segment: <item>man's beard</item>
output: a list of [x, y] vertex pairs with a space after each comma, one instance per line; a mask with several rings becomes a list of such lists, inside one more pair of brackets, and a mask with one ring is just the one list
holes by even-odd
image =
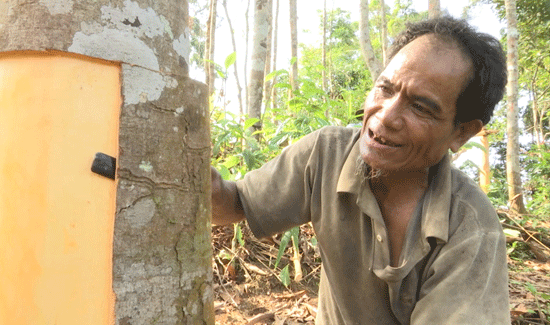
[[361, 155], [358, 155], [356, 162], [356, 166], [355, 175], [362, 178], [362, 182], [364, 182], [380, 177], [384, 175], [384, 172], [381, 170], [372, 168], [366, 164], [366, 162], [362, 159]]

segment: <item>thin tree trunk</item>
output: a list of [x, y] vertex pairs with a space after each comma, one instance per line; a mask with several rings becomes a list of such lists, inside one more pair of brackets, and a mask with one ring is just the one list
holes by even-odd
[[384, 0], [380, 0], [380, 4], [381, 8], [380, 10], [381, 20], [380, 32], [381, 37], [382, 57], [383, 66], [385, 67], [387, 65], [388, 45], [387, 26], [385, 1]]
[[362, 54], [367, 66], [369, 69], [373, 82], [375, 82], [382, 71], [382, 65], [378, 59], [375, 55], [374, 50], [372, 46], [370, 38], [369, 25], [369, 5], [368, 0], [360, 0], [360, 14], [359, 39], [361, 47]]
[[[266, 42], [266, 55], [264, 76], [267, 76], [271, 71], [271, 57], [272, 53], [273, 33], [273, 0], [268, 0], [268, 7], [271, 9], [268, 11], [268, 15], [269, 29], [268, 34]], [[265, 100], [264, 101], [266, 110], [269, 107], [271, 99], [271, 90], [272, 80], [265, 80], [264, 83], [264, 90], [263, 92], [265, 96]]]
[[268, 0], [255, 0], [254, 7], [254, 25], [253, 48], [251, 56], [251, 66], [249, 90], [248, 111], [249, 118], [258, 118], [260, 121], [253, 125], [253, 130], [257, 130], [261, 129], [262, 96], [264, 79], [264, 74], [266, 62], [266, 55], [267, 53], [266, 44], [269, 28], [269, 14], [270, 9]]
[[[234, 73], [237, 87], [239, 104], [240, 114], [243, 115], [244, 113], [242, 98], [242, 87], [241, 87], [239, 78], [238, 73], [238, 68], [237, 59], [234, 64]], [[236, 54], [238, 55], [237, 49], [234, 32], [231, 21], [228, 11], [227, 6], [227, 0], [223, 0], [222, 4], [225, 12], [230, 30], [231, 37], [233, 49]]]
[[482, 152], [481, 167], [479, 173], [479, 180], [480, 186], [485, 193], [487, 193], [489, 189], [491, 179], [490, 168], [489, 152], [490, 148], [489, 143], [489, 135], [498, 132], [494, 130], [488, 130], [484, 127], [476, 136], [480, 136], [481, 143], [485, 150]]
[[326, 45], [327, 19], [326, 14], [327, 16], [326, 5], [326, 0], [324, 0], [323, 13], [323, 31], [322, 52], [322, 68], [323, 66], [322, 75], [322, 88], [325, 93], [326, 93], [327, 89], [327, 82], [326, 71], [327, 67], [326, 56]]
[[507, 67], [509, 79], [507, 86], [507, 103], [508, 107], [507, 118], [507, 133], [508, 137], [506, 158], [509, 201], [510, 208], [519, 213], [527, 213], [526, 209], [524, 205], [521, 181], [521, 171], [519, 159], [519, 133], [518, 120], [519, 116], [518, 97], [518, 42], [519, 36], [517, 28], [516, 0], [505, 0], [507, 24]]
[[435, 18], [440, 16], [441, 15], [440, 4], [440, 0], [428, 0], [428, 17], [431, 18]]
[[[289, 20], [290, 24], [291, 40], [291, 55], [293, 62], [291, 66], [291, 72], [290, 77], [291, 87], [293, 92], [298, 89], [298, 50], [297, 15], [297, 0], [289, 0], [290, 19]], [[293, 97], [293, 94], [290, 95]]]
[[[273, 43], [273, 71], [277, 71], [277, 56], [278, 34], [278, 27], [279, 5], [279, 0], [276, 0], [275, 17], [274, 22]], [[277, 88], [273, 85], [276, 85], [278, 77], [275, 75], [272, 81], [272, 95], [271, 93], [272, 108], [275, 109], [277, 108]]]
[[211, 0], [210, 4], [209, 17], [207, 21], [207, 35], [205, 56], [207, 61], [205, 63], [206, 83], [208, 87], [208, 93], [210, 97], [213, 94], [215, 89], [215, 70], [213, 62], [214, 62], [215, 44], [216, 16], [217, 18], [217, 0]]
[[244, 74], [244, 78], [245, 86], [244, 84], [245, 91], [245, 95], [246, 99], [245, 103], [246, 107], [245, 111], [248, 112], [249, 110], [249, 97], [248, 70], [248, 64], [249, 42], [249, 34], [250, 30], [249, 21], [250, 6], [251, 0], [247, 0], [247, 6], [245, 14], [245, 51]]

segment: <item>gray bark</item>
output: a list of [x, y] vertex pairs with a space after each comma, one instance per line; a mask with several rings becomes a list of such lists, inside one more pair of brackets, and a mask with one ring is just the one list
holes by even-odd
[[[269, 28], [266, 41], [266, 56], [265, 65], [264, 76], [267, 76], [272, 71], [271, 60], [272, 56], [273, 36], [273, 0], [268, 0], [268, 17], [267, 19], [269, 24]], [[272, 80], [265, 80], [264, 83], [264, 89], [263, 93], [266, 99], [264, 100], [266, 109], [270, 103], [271, 99], [271, 94]]]
[[[254, 16], [254, 25], [253, 48], [251, 56], [251, 68], [248, 95], [249, 95], [248, 104], [248, 113], [250, 118], [257, 118], [261, 120], [261, 112], [263, 93], [264, 74], [266, 62], [266, 55], [267, 51], [266, 44], [270, 24], [269, 19], [269, 13], [271, 9], [268, 0], [255, 0], [254, 7], [255, 7]], [[261, 122], [257, 122], [253, 127], [254, 131], [261, 129]]]
[[217, 0], [211, 0], [209, 8], [209, 17], [207, 23], [207, 34], [205, 52], [205, 58], [206, 60], [205, 65], [206, 83], [208, 87], [208, 93], [211, 97], [215, 90], [215, 83], [216, 73], [214, 65], [215, 43], [216, 22], [217, 18]]
[[[277, 57], [278, 35], [278, 27], [279, 5], [279, 0], [276, 0], [275, 7], [274, 29], [273, 34], [273, 56], [272, 54], [273, 60], [273, 66], [272, 70], [275, 71], [277, 70]], [[277, 106], [277, 88], [272, 86], [271, 89], [271, 95], [272, 107], [274, 110]], [[277, 82], [277, 76], [275, 76], [272, 81], [272, 85], [275, 85]]]
[[440, 16], [441, 15], [440, 4], [440, 0], [428, 0], [428, 14], [429, 18], [435, 18]]
[[360, 0], [360, 13], [359, 38], [362, 54], [364, 59], [371, 74], [373, 82], [377, 80], [378, 77], [382, 71], [382, 67], [381, 63], [374, 53], [374, 50], [371, 44], [369, 28], [369, 5], [368, 0]]
[[291, 39], [291, 56], [294, 61], [291, 66], [290, 83], [291, 81], [292, 90], [294, 91], [298, 89], [298, 38], [297, 33], [298, 35], [297, 28], [297, 0], [289, 0], [290, 20], [289, 18], [290, 23]]
[[527, 212], [524, 205], [522, 190], [519, 157], [519, 132], [518, 121], [519, 117], [518, 96], [518, 42], [519, 36], [517, 28], [516, 0], [505, 0], [506, 9], [507, 29], [507, 68], [508, 72], [507, 97], [507, 104], [508, 108], [507, 115], [507, 133], [508, 137], [506, 158], [508, 189], [510, 209], [523, 214]]
[[32, 0], [28, 1], [6, 0], [0, 6], [0, 52], [31, 50], [36, 51], [57, 50], [120, 63], [123, 101], [120, 114], [117, 196], [113, 243], [113, 289], [116, 296], [115, 314], [117, 324], [214, 324], [211, 262], [210, 221], [209, 119], [206, 86], [188, 78], [189, 49], [188, 10], [187, 1], [60, 0], [56, 1]]

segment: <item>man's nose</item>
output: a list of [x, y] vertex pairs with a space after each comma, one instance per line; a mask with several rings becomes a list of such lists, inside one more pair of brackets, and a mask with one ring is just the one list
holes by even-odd
[[404, 109], [403, 111], [404, 104], [400, 98], [396, 96], [396, 98], [387, 99], [383, 104], [381, 109], [377, 113], [378, 118], [382, 123], [385, 127], [396, 130], [400, 130], [404, 124], [403, 115]]

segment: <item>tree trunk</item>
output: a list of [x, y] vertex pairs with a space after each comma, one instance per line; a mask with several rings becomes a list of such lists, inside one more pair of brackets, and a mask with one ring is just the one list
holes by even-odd
[[360, 14], [359, 39], [361, 47], [362, 54], [369, 69], [373, 82], [375, 82], [382, 71], [382, 67], [380, 62], [375, 55], [374, 50], [371, 44], [369, 29], [369, 5], [368, 0], [360, 0]]
[[251, 57], [251, 67], [249, 88], [248, 92], [249, 96], [248, 103], [248, 112], [249, 118], [256, 118], [260, 120], [252, 126], [253, 130], [257, 130], [261, 129], [261, 111], [262, 106], [264, 75], [266, 60], [266, 52], [267, 54], [266, 44], [269, 28], [269, 13], [271, 9], [268, 5], [270, 1], [266, 0], [255, 0], [254, 7], [254, 26], [253, 47]]
[[385, 0], [381, 0], [380, 4], [381, 6], [380, 12], [381, 18], [381, 24], [380, 29], [382, 53], [382, 58], [383, 66], [384, 68], [387, 64], [388, 46], [387, 25]]
[[[59, 151], [54, 161], [26, 161], [20, 166], [38, 171], [48, 166], [60, 169], [49, 176], [33, 173], [34, 181], [52, 182], [51, 190], [40, 193], [38, 188], [29, 187], [16, 193], [23, 197], [39, 194], [43, 198], [52, 198], [57, 190], [62, 193], [58, 201], [48, 204], [48, 209], [64, 206], [74, 201], [83, 202], [78, 207], [64, 213], [34, 213], [21, 216], [26, 224], [42, 225], [48, 231], [57, 227], [58, 231], [38, 245], [40, 251], [54, 245], [61, 247], [54, 257], [70, 258], [67, 264], [51, 263], [44, 265], [26, 264], [20, 273], [32, 279], [15, 278], [13, 297], [7, 297], [8, 306], [27, 305], [17, 317], [32, 318], [34, 314], [47, 317], [27, 324], [44, 324], [44, 319], [57, 324], [214, 324], [211, 259], [210, 210], [210, 144], [207, 87], [188, 78], [189, 51], [187, 1], [168, 0], [164, 1], [29, 1], [7, 0], [0, 7], [0, 53], [0, 65], [4, 63], [45, 58], [60, 65], [76, 81], [83, 82], [81, 87], [72, 88], [60, 97], [30, 97], [30, 93], [18, 94], [21, 101], [37, 100], [28, 111], [16, 110], [18, 119], [6, 121], [8, 107], [1, 96], [0, 122], [7, 123], [27, 120], [26, 116], [45, 115], [36, 126], [52, 132], [65, 128], [69, 120], [82, 111], [89, 102], [100, 103], [110, 98], [99, 91], [108, 84], [91, 87], [96, 78], [80, 81], [81, 71], [71, 66], [92, 65], [96, 69], [114, 69], [118, 88], [113, 91], [114, 131], [107, 142], [116, 148], [107, 154], [116, 158], [116, 167], [109, 158], [98, 172], [112, 172], [117, 181], [92, 173], [90, 169], [95, 153], [106, 149], [100, 146], [91, 146], [95, 137], [103, 137], [103, 125], [110, 122], [96, 119], [97, 110], [86, 110], [74, 128], [66, 130], [61, 143], [51, 142], [50, 136], [32, 138], [38, 151], [62, 147], [73, 151]], [[88, 284], [101, 274], [89, 271], [85, 264], [91, 255], [77, 254], [86, 247], [93, 253], [104, 251], [106, 294], [101, 287]], [[112, 215], [89, 210], [104, 193], [101, 184], [112, 186], [112, 198], [98, 206], [112, 207]], [[106, 236], [106, 242], [100, 246], [92, 245], [95, 235], [84, 225], [109, 220], [97, 235]], [[57, 275], [65, 275], [66, 280], [41, 282], [37, 276], [53, 266]], [[56, 107], [66, 113], [55, 119], [44, 107], [49, 102], [64, 97]], [[38, 77], [46, 85], [62, 83], [51, 78], [58, 71], [51, 69]], [[99, 295], [112, 300], [112, 305], [94, 306], [87, 300]], [[0, 297], [0, 324], [14, 324], [4, 320], [4, 297]], [[76, 173], [80, 173], [98, 188], [74, 180]], [[0, 123], [3, 143], [11, 138], [4, 124]], [[79, 274], [65, 274], [66, 268], [80, 264]], [[85, 126], [96, 122], [99, 129], [86, 133]], [[108, 321], [94, 321], [106, 309], [107, 315]], [[6, 170], [4, 164], [5, 155], [0, 155], [0, 169]], [[80, 318], [67, 319], [68, 313], [77, 313]], [[9, 190], [3, 187], [0, 203]], [[69, 282], [76, 282], [80, 287], [67, 287]], [[76, 159], [76, 153], [84, 153], [86, 157]], [[14, 84], [6, 80], [0, 88]], [[84, 245], [77, 244], [79, 240], [90, 240]], [[73, 191], [66, 184], [82, 188]], [[41, 272], [27, 272], [37, 266]], [[82, 96], [91, 90], [92, 96]], [[4, 241], [5, 229], [0, 229]], [[0, 285], [6, 284], [4, 276]]]
[[[269, 30], [266, 42], [266, 56], [265, 65], [264, 76], [267, 76], [272, 71], [271, 60], [272, 51], [273, 35], [273, 0], [268, 0], [268, 6], [270, 9], [268, 13]], [[264, 90], [263, 92], [265, 96], [265, 101], [264, 99], [266, 110], [269, 104], [270, 106], [271, 96], [271, 91], [272, 81], [267, 79], [264, 83]]]
[[491, 178], [490, 168], [489, 153], [490, 148], [489, 143], [489, 135], [498, 132], [494, 130], [488, 130], [484, 127], [476, 136], [480, 136], [482, 146], [485, 148], [482, 154], [481, 167], [479, 173], [479, 178], [480, 186], [486, 194], [489, 190]]
[[210, 97], [215, 91], [215, 78], [216, 74], [213, 62], [214, 62], [215, 44], [216, 19], [217, 17], [217, 0], [210, 0], [210, 4], [209, 17], [207, 21], [207, 35], [205, 53], [205, 59], [207, 60], [205, 63], [206, 83], [208, 87], [208, 93]]
[[440, 4], [440, 0], [428, 0], [428, 17], [431, 18], [435, 18], [440, 16], [441, 15]]
[[[234, 64], [234, 74], [236, 82], [237, 87], [240, 113], [242, 116], [244, 113], [244, 111], [242, 99], [242, 88], [240, 84], [238, 73], [238, 68], [237, 59]], [[225, 12], [230, 30], [231, 37], [233, 49], [234, 52], [238, 54], [235, 38], [234, 31], [228, 11], [227, 6], [227, 0], [223, 0], [222, 4]]]
[[[289, 20], [290, 24], [291, 40], [291, 55], [293, 62], [291, 66], [291, 72], [290, 77], [291, 87], [293, 92], [299, 89], [298, 80], [298, 50], [297, 13], [297, 0], [289, 0], [290, 19]], [[290, 95], [293, 97], [293, 94]]]
[[507, 117], [507, 133], [508, 137], [506, 158], [508, 189], [510, 208], [519, 213], [526, 213], [523, 199], [521, 179], [521, 171], [519, 159], [519, 133], [518, 120], [519, 116], [518, 97], [518, 42], [519, 36], [517, 28], [516, 0], [505, 0], [507, 24], [507, 67], [509, 79], [507, 86], [507, 104], [508, 108]]
[[[279, 5], [279, 0], [276, 0], [275, 16], [274, 20], [273, 43], [273, 56], [272, 54], [273, 60], [273, 71], [277, 71], [277, 57], [278, 35], [278, 27]], [[271, 97], [272, 107], [274, 110], [277, 106], [277, 88], [273, 86], [276, 85], [278, 77], [275, 75], [272, 81], [271, 93]]]
[[248, 114], [249, 108], [249, 94], [248, 69], [248, 64], [249, 42], [249, 34], [250, 30], [249, 23], [250, 1], [252, 0], [247, 0], [247, 7], [245, 13], [245, 51], [244, 74], [244, 82], [245, 94], [246, 102], [245, 100], [246, 110], [245, 110]]
[[326, 93], [327, 89], [327, 82], [326, 71], [327, 67], [326, 56], [326, 40], [327, 24], [327, 20], [326, 13], [327, 15], [326, 6], [326, 0], [324, 0], [323, 13], [323, 30], [322, 51], [322, 68], [323, 66], [322, 75], [322, 88], [325, 93]]

